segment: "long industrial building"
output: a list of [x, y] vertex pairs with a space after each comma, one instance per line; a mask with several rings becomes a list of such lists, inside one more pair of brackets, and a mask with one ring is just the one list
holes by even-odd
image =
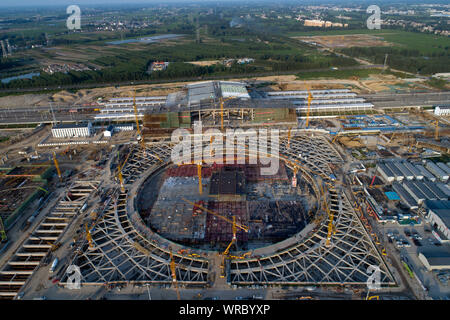
[[[313, 97], [310, 106], [310, 112], [335, 112], [358, 111], [367, 111], [373, 109], [373, 104], [366, 102], [364, 98], [359, 97], [348, 89], [317, 90], [305, 91], [281, 91], [267, 92], [254, 90], [249, 92], [244, 82], [220, 81], [208, 81], [187, 85], [182, 91], [171, 93], [166, 96], [144, 97], [136, 98], [136, 105], [139, 119], [146, 114], [160, 114], [174, 112], [193, 112], [199, 110], [208, 110], [217, 109], [223, 100], [225, 110], [230, 109], [287, 108], [294, 110], [300, 115], [304, 114], [308, 108], [308, 93]], [[102, 104], [99, 114], [95, 116], [95, 120], [125, 121], [134, 119], [133, 98], [128, 97], [112, 98]]]
[[426, 164], [426, 168], [432, 173], [440, 180], [444, 182], [445, 182], [449, 179], [449, 175], [445, 172], [439, 167], [434, 163], [430, 161], [427, 161]]
[[58, 138], [84, 137], [88, 137], [92, 135], [93, 131], [91, 122], [86, 122], [88, 123], [74, 124], [58, 124], [56, 125], [51, 129], [53, 137]]

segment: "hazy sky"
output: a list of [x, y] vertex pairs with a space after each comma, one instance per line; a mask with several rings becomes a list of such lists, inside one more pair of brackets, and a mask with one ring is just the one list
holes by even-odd
[[[224, 1], [231, 2], [229, 1], [237, 2], [238, 0], [0, 0], [0, 7], [6, 7], [25, 6], [34, 7], [51, 5], [56, 6], [58, 5], [65, 6], [74, 4], [77, 5], [113, 4], [146, 4], [144, 3], [153, 4], [162, 4], [170, 2], [174, 2], [178, 3], [185, 2], [213, 2], [220, 3]], [[275, 0], [241, 0], [243, 2], [267, 2], [271, 3], [278, 2], [295, 2], [301, 4], [309, 3], [313, 2], [318, 3], [339, 3], [339, 2], [347, 4], [352, 3], [354, 4], [359, 3], [366, 3], [371, 0]], [[395, 1], [385, 0], [372, 0], [374, 4], [379, 3], [403, 3], [407, 4], [418, 3], [430, 3], [428, 2], [437, 3], [444, 3], [448, 0], [399, 0]]]
[[54, 5], [73, 5], [71, 4], [80, 5], [105, 4], [124, 4], [128, 3], [133, 4], [157, 3], [174, 2], [182, 2], [187, 0], [178, 0], [176, 1], [172, 0], [166, 1], [168, 0], [0, 0], [0, 6], [31, 6]]

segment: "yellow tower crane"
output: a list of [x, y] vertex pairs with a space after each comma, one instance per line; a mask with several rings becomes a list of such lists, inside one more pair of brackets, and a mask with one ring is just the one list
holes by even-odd
[[53, 159], [58, 176], [61, 182], [62, 178], [62, 177], [58, 161], [57, 162], [56, 154], [57, 153], [53, 152]]
[[145, 156], [146, 151], [145, 148], [145, 144], [144, 137], [141, 132], [139, 123], [137, 106], [136, 105], [136, 90], [134, 90], [133, 99], [133, 106], [135, 118], [137, 134], [137, 137], [140, 142], [144, 156]]
[[336, 232], [335, 228], [333, 224], [334, 214], [329, 208], [327, 203], [322, 185], [320, 185], [322, 195], [324, 203], [324, 206], [329, 218], [326, 245], [328, 248], [331, 244], [331, 235]]
[[237, 231], [236, 218], [237, 217], [233, 216], [232, 223], [232, 231], [233, 237], [232, 235], [232, 240], [229, 244], [225, 250], [222, 254], [221, 272], [220, 277], [223, 278], [225, 277], [225, 260], [226, 256], [228, 256], [231, 246], [234, 244], [236, 245], [237, 241]]
[[202, 192], [202, 164], [200, 163], [198, 163], [197, 166], [198, 179], [199, 189], [199, 193], [201, 196]]
[[222, 132], [224, 129], [224, 102], [228, 101], [229, 100], [237, 98], [236, 96], [235, 96], [224, 99], [223, 97], [220, 97], [220, 108], [221, 122], [221, 126]]
[[[219, 218], [227, 222], [232, 224], [232, 228], [233, 236], [232, 240], [225, 250], [222, 254], [221, 272], [220, 277], [224, 279], [225, 273], [225, 258], [229, 253], [229, 251], [232, 245], [236, 243], [237, 239], [237, 229], [239, 228], [247, 232], [249, 231], [249, 227], [240, 224], [236, 222], [236, 218], [237, 217], [233, 216], [232, 220], [229, 219], [213, 211], [203, 207], [200, 205], [194, 203], [184, 198], [182, 198], [182, 200], [206, 212], [210, 213]], [[247, 255], [248, 255], [248, 253], [243, 255], [243, 257]]]
[[288, 136], [287, 147], [289, 150], [290, 146], [291, 132], [291, 127], [289, 127], [288, 132]]
[[128, 159], [131, 152], [129, 152], [126, 157], [123, 163], [121, 165], [120, 162], [120, 157], [118, 152], [118, 176], [120, 183], [121, 188], [121, 192], [123, 193], [125, 192], [124, 181], [123, 177], [122, 170], [126, 163]]
[[172, 281], [174, 285], [177, 295], [177, 299], [180, 300], [180, 295], [177, 284], [176, 271], [176, 266], [172, 251], [171, 247], [169, 252], [170, 256], [170, 266]]
[[311, 103], [313, 98], [310, 91], [308, 89], [308, 96], [307, 103], [308, 101], [307, 112], [306, 123], [306, 127], [307, 129], [309, 125], [309, 121], [310, 107]]
[[[182, 200], [204, 211], [210, 213], [223, 220], [229, 223], [233, 224], [233, 220], [231, 220], [217, 213], [198, 204], [195, 204], [195, 203], [184, 198], [182, 198]], [[248, 230], [250, 229], [246, 226], [242, 225], [238, 223], [235, 223], [236, 227], [241, 229], [246, 232], [250, 231]]]

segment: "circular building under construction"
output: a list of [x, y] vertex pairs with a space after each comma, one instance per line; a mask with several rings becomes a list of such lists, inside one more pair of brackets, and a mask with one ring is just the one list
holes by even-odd
[[[95, 285], [106, 283], [143, 283], [213, 286], [219, 275], [225, 278], [229, 285], [344, 285], [365, 286], [370, 276], [370, 266], [378, 267], [381, 286], [395, 285], [395, 281], [378, 248], [371, 239], [351, 202], [346, 190], [341, 168], [343, 164], [342, 158], [325, 137], [286, 130], [280, 137], [278, 145], [270, 157], [276, 157], [279, 164], [275, 174], [261, 176], [261, 163], [248, 164], [253, 151], [248, 142], [232, 144], [237, 148], [242, 146], [243, 153], [235, 153], [232, 161], [209, 163], [196, 162], [195, 148], [183, 164], [172, 161], [176, 143], [165, 139], [143, 145], [128, 145], [121, 147], [121, 156], [116, 159], [123, 186], [114, 192], [100, 219], [89, 233], [91, 239], [82, 246], [71, 262], [80, 267], [83, 285]], [[65, 283], [67, 277], [62, 279], [61, 284]]]

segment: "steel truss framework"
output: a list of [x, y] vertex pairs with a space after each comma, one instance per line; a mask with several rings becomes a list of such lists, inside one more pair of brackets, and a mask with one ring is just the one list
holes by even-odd
[[48, 255], [54, 245], [62, 235], [91, 195], [99, 187], [100, 181], [75, 181], [68, 189], [68, 191], [58, 202], [56, 206], [39, 224], [25, 241], [19, 247], [0, 272], [0, 297], [10, 298], [14, 298], [39, 266], [42, 259]]
[[[130, 222], [126, 210], [126, 203], [127, 195], [123, 193], [118, 195], [116, 202], [108, 205], [102, 218], [91, 232], [94, 248], [90, 249], [88, 243], [84, 243], [82, 249], [72, 262], [80, 268], [82, 278], [80, 283], [85, 284], [119, 283], [123, 282], [148, 283], [172, 283], [172, 279], [170, 267], [170, 254], [168, 249], [162, 248], [149, 241], [138, 233]], [[190, 258], [174, 254], [177, 281], [182, 284], [206, 284], [207, 278], [208, 262], [204, 259]], [[67, 284], [67, 277], [61, 281]]]
[[345, 194], [332, 189], [329, 190], [330, 198], [330, 210], [334, 212], [336, 233], [331, 236], [331, 245], [327, 248], [326, 241], [328, 232], [327, 223], [322, 224], [318, 230], [302, 242], [265, 257], [242, 260], [232, 260], [230, 264], [229, 282], [233, 284], [247, 285], [252, 284], [344, 284], [365, 285], [372, 273], [368, 266], [378, 267], [380, 271], [380, 285], [395, 285], [394, 279], [392, 275], [351, 206]]
[[[227, 278], [229, 283], [239, 285], [266, 284], [342, 284], [365, 285], [370, 275], [367, 269], [371, 265], [380, 268], [380, 284], [385, 285], [395, 285], [394, 278], [350, 204], [346, 194], [329, 188], [328, 206], [334, 213], [336, 233], [332, 235], [330, 247], [326, 246], [328, 220], [324, 221], [319, 227], [300, 242], [285, 248], [278, 248], [275, 253], [260, 257], [252, 257], [241, 260], [230, 260], [230, 268]], [[170, 262], [170, 254], [168, 249], [145, 235], [141, 228], [135, 227], [135, 222], [127, 210], [127, 194], [120, 194], [116, 205], [110, 204], [103, 217], [92, 233], [95, 249], [90, 251], [86, 242], [74, 261], [81, 269], [84, 284], [96, 284], [116, 282], [171, 283]], [[325, 181], [332, 184], [330, 177], [332, 173], [329, 164], [343, 162], [339, 154], [323, 136], [296, 135], [290, 139], [289, 145], [285, 139], [280, 144], [280, 152], [282, 156], [307, 168], [311, 173], [320, 175]], [[138, 146], [133, 146], [128, 161], [122, 170], [126, 185], [132, 185], [144, 173], [152, 172], [169, 163], [172, 145], [169, 141], [147, 146], [145, 152]], [[185, 255], [174, 254], [177, 270], [176, 274], [179, 282], [187, 284], [206, 284], [208, 273], [208, 259], [192, 258]]]

